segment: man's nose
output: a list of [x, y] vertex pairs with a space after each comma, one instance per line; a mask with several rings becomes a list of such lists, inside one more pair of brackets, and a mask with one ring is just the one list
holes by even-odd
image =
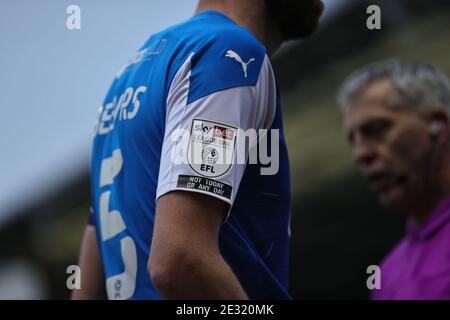
[[361, 167], [365, 167], [369, 166], [373, 163], [376, 158], [377, 153], [376, 152], [376, 147], [371, 144], [364, 141], [357, 141], [354, 146], [354, 158], [357, 164]]

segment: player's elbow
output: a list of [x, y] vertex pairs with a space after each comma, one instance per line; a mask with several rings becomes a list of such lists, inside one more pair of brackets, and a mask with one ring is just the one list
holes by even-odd
[[194, 270], [199, 268], [202, 259], [196, 255], [184, 250], [180, 249], [169, 252], [155, 252], [150, 255], [147, 268], [151, 278], [153, 286], [161, 293], [164, 295], [171, 295], [174, 293], [180, 292], [181, 289], [188, 284], [193, 276]]

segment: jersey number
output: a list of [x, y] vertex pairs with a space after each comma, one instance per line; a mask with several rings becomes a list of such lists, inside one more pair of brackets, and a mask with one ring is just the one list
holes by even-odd
[[[137, 256], [135, 243], [129, 235], [120, 240], [120, 248], [124, 266], [124, 272], [107, 278], [106, 283], [108, 298], [112, 300], [123, 300], [131, 298], [134, 293], [136, 285], [137, 265]], [[112, 192], [109, 190], [103, 192], [100, 197], [100, 201], [99, 205], [100, 211], [100, 224], [102, 241], [108, 241], [118, 236], [122, 231], [126, 230], [126, 226], [119, 211], [115, 210], [110, 211], [109, 206], [109, 200]], [[120, 148], [113, 151], [112, 157], [104, 159], [101, 164], [100, 181], [100, 187], [107, 187], [112, 185], [114, 180], [119, 174], [123, 165], [123, 160]]]

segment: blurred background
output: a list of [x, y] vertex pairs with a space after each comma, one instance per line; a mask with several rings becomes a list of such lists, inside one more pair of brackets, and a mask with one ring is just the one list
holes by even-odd
[[[92, 132], [97, 111], [116, 72], [133, 54], [151, 34], [190, 17], [195, 9], [196, 0], [71, 0], [1, 0], [0, 6], [0, 299], [67, 299], [71, 292], [66, 288], [67, 266], [77, 263], [80, 243], [89, 212], [89, 160]], [[367, 299], [369, 294], [366, 284], [368, 266], [379, 263], [404, 233], [404, 216], [382, 211], [356, 171], [341, 126], [341, 118], [335, 97], [340, 84], [351, 71], [373, 61], [396, 57], [429, 62], [450, 75], [450, 2], [445, 0], [329, 0], [320, 31], [311, 40], [287, 43], [273, 59], [281, 89], [286, 133], [290, 154], [293, 190], [292, 242], [290, 288], [296, 299]], [[367, 30], [367, 7], [373, 3], [381, 7], [381, 30]], [[81, 7], [81, 30], [68, 30], [66, 8], [73, 3]]]

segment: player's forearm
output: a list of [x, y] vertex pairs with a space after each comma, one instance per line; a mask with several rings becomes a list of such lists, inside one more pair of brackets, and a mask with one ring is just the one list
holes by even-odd
[[180, 262], [175, 266], [160, 270], [152, 274], [152, 278], [155, 285], [164, 299], [194, 299], [243, 300], [248, 298], [237, 278], [223, 258], [219, 254], [214, 256], [194, 258], [187, 262]]

